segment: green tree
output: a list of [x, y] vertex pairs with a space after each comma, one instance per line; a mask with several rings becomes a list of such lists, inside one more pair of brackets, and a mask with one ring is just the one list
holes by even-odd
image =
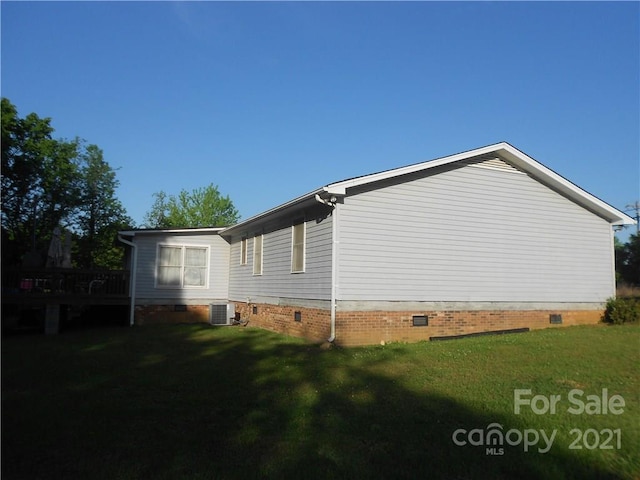
[[239, 214], [229, 196], [222, 196], [216, 186], [212, 184], [204, 188], [197, 188], [190, 192], [183, 190], [177, 196], [167, 195], [163, 190], [154, 194], [155, 200], [150, 210], [145, 216], [145, 226], [149, 228], [178, 228], [201, 227], [215, 227], [226, 226], [236, 223], [239, 218]]
[[629, 285], [640, 285], [640, 235], [632, 234], [629, 238], [628, 242], [623, 244], [616, 240], [615, 246], [616, 260], [616, 272], [619, 281]]
[[77, 263], [87, 268], [101, 267], [108, 268], [117, 268], [121, 267], [123, 250], [113, 243], [118, 230], [134, 223], [126, 214], [125, 210], [116, 196], [116, 190], [119, 184], [116, 178], [116, 173], [104, 159], [102, 150], [95, 145], [88, 145], [80, 155], [80, 169], [81, 185], [80, 204], [76, 212], [75, 224], [80, 233], [78, 240], [80, 246]]
[[53, 228], [71, 214], [78, 204], [78, 191], [79, 173], [76, 161], [78, 141], [53, 140], [52, 135], [54, 129], [50, 126], [50, 118], [41, 118], [33, 112], [24, 118], [20, 118], [14, 105], [7, 98], [2, 98], [1, 104], [2, 112], [2, 231], [10, 244], [3, 246], [3, 260], [9, 264], [13, 263], [29, 250], [42, 247], [41, 243], [51, 235]]
[[1, 222], [2, 226], [2, 259], [4, 265], [19, 264], [22, 258], [31, 250], [31, 257], [43, 257], [55, 227], [60, 226], [74, 234], [74, 264], [89, 267], [100, 265], [113, 266], [118, 257], [112, 255], [116, 229], [133, 222], [127, 217], [121, 203], [114, 197], [117, 184], [114, 172], [103, 159], [102, 151], [94, 145], [84, 146], [84, 141], [77, 138], [71, 141], [54, 138], [50, 118], [41, 118], [33, 112], [20, 119], [16, 108], [7, 98], [1, 98], [2, 116], [2, 170], [1, 174], [2, 198]]

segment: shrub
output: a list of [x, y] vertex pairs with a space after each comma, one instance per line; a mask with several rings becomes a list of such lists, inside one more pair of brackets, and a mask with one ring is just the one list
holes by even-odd
[[606, 323], [617, 324], [632, 323], [640, 321], [640, 299], [631, 297], [626, 298], [610, 298], [607, 302], [605, 311], [601, 319]]

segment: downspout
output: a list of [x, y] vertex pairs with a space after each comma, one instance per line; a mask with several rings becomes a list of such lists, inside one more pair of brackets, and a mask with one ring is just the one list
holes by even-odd
[[137, 245], [130, 241], [125, 239], [120, 235], [118, 235], [118, 240], [123, 243], [131, 247], [133, 252], [132, 259], [132, 269], [130, 291], [131, 300], [130, 301], [130, 320], [129, 322], [130, 326], [134, 326], [135, 304], [136, 285], [137, 267]]
[[334, 343], [336, 336], [336, 315], [337, 293], [337, 276], [338, 242], [338, 215], [337, 198], [332, 196], [329, 200], [321, 198], [320, 195], [316, 194], [315, 199], [319, 202], [327, 205], [333, 208], [332, 215], [332, 248], [331, 271], [331, 300], [330, 313], [331, 317], [330, 324], [330, 337], [326, 340], [330, 343]]
[[611, 297], [616, 298], [617, 291], [616, 270], [616, 263], [615, 259], [616, 255], [615, 248], [615, 227], [611, 227], [611, 253], [612, 257], [611, 261], [612, 283], [612, 291], [613, 293]]

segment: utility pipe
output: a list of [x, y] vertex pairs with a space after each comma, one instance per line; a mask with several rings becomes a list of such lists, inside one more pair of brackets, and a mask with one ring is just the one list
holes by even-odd
[[125, 240], [121, 235], [118, 235], [118, 240], [123, 243], [131, 247], [132, 247], [132, 269], [130, 291], [131, 300], [130, 301], [130, 326], [133, 326], [134, 324], [136, 293], [137, 260], [137, 245], [129, 240]]

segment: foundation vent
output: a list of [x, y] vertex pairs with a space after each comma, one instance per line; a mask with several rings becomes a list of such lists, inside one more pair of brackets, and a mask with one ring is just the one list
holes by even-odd
[[428, 326], [428, 316], [426, 315], [414, 315], [412, 318], [412, 325], [416, 327], [421, 326]]
[[468, 160], [465, 163], [470, 166], [485, 168], [496, 170], [512, 172], [517, 173], [522, 173], [520, 170], [498, 157], [486, 157], [482, 158], [476, 158]]

